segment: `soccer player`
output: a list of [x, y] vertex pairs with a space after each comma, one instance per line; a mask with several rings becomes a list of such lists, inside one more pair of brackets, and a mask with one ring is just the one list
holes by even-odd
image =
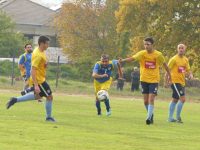
[[[96, 98], [96, 101], [97, 115], [101, 115], [101, 109], [100, 102], [97, 97], [97, 95], [98, 91], [103, 90], [104, 90], [108, 91], [111, 85], [112, 81], [112, 71], [116, 68], [118, 69], [119, 77], [120, 78], [122, 78], [122, 73], [121, 68], [118, 62], [118, 60], [114, 60], [110, 61], [109, 58], [109, 56], [105, 54], [104, 53], [101, 57], [101, 60], [96, 63], [93, 69], [92, 77], [94, 78], [94, 86]], [[109, 99], [108, 98], [104, 101], [106, 108], [107, 112], [106, 115], [109, 116], [111, 115], [111, 111]]]
[[169, 81], [171, 80], [171, 76], [167, 65], [165, 62], [165, 61], [164, 57], [162, 53], [158, 51], [153, 48], [154, 41], [153, 38], [149, 37], [144, 39], [144, 44], [145, 50], [142, 50], [137, 53], [131, 57], [130, 58], [122, 59], [119, 60], [120, 63], [126, 62], [139, 61], [140, 65], [140, 80], [142, 89], [142, 93], [144, 97], [144, 104], [147, 111], [147, 115], [146, 122], [147, 125], [153, 124], [154, 100], [157, 94], [158, 89], [158, 85], [160, 78], [160, 67], [164, 66], [164, 67], [167, 72], [169, 77]]
[[33, 82], [34, 92], [29, 93], [23, 96], [18, 97], [14, 97], [10, 99], [7, 104], [7, 109], [8, 109], [13, 105], [16, 103], [34, 100], [38, 100], [42, 98], [40, 97], [46, 97], [46, 102], [45, 106], [46, 110], [46, 121], [48, 121], [55, 122], [55, 121], [51, 114], [52, 114], [52, 103], [53, 99], [52, 92], [50, 87], [46, 81], [46, 76], [47, 60], [45, 52], [49, 45], [49, 40], [48, 38], [44, 36], [40, 36], [38, 40], [38, 43], [39, 47], [38, 47], [34, 50], [32, 55], [31, 72], [32, 77], [31, 80]]
[[[177, 49], [178, 53], [170, 59], [168, 65], [171, 73], [172, 81], [171, 87], [173, 92], [172, 93], [172, 100], [169, 106], [169, 114], [168, 121], [170, 122], [174, 122], [183, 123], [181, 119], [181, 112], [186, 99], [185, 98], [185, 74], [188, 73], [189, 73], [189, 79], [192, 79], [193, 77], [192, 73], [190, 70], [190, 66], [188, 60], [184, 55], [186, 50], [186, 46], [183, 44], [179, 44], [177, 47]], [[177, 106], [176, 119], [173, 118], [173, 116], [175, 109], [177, 103]], [[166, 76], [167, 78], [167, 75]]]
[[[24, 89], [23, 88], [24, 92], [29, 86], [30, 79], [31, 73], [31, 65], [32, 49], [32, 45], [30, 44], [26, 44], [24, 48], [25, 48], [25, 53], [20, 56], [19, 61], [19, 68], [24, 80], [25, 84]], [[23, 92], [22, 93], [21, 91], [22, 95], [24, 95]]]

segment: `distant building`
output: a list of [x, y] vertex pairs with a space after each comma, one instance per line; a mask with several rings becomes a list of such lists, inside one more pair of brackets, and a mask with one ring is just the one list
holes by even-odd
[[[61, 49], [58, 48], [58, 43], [56, 37], [56, 30], [53, 26], [53, 19], [56, 14], [57, 11], [48, 8], [37, 3], [33, 2], [30, 0], [0, 0], [0, 9], [13, 19], [16, 24], [16, 31], [24, 34], [24, 36], [32, 40], [34, 45], [37, 45], [37, 41], [40, 35], [45, 35], [51, 38], [50, 46], [49, 50], [47, 52], [51, 54], [51, 53], [55, 54], [61, 54], [61, 57], [63, 61], [67, 62], [67, 58], [63, 56]], [[55, 52], [55, 51], [59, 51], [60, 52]]]

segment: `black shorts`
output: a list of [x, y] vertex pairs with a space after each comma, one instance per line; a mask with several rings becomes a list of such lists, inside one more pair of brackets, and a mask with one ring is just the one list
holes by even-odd
[[173, 93], [172, 94], [172, 98], [179, 99], [181, 96], [185, 96], [185, 87], [183, 86], [179, 83], [173, 83], [171, 86]]
[[52, 92], [50, 87], [46, 81], [41, 84], [39, 84], [39, 87], [41, 92], [39, 93], [40, 97], [47, 97], [53, 94], [52, 93]]
[[158, 87], [158, 83], [151, 83], [143, 82], [141, 81], [142, 94], [153, 94], [157, 95]]

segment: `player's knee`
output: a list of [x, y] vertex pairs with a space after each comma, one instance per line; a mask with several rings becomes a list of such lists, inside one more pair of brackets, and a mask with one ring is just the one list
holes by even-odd
[[41, 99], [40, 95], [39, 94], [35, 94], [35, 98], [36, 100]]
[[148, 100], [144, 100], [144, 105], [148, 105]]
[[178, 99], [173, 98], [172, 102], [173, 101], [175, 103], [179, 102], [178, 101]]
[[47, 100], [49, 101], [53, 101], [53, 96], [51, 95], [49, 96], [47, 96]]
[[182, 97], [180, 97], [180, 101], [183, 103], [185, 103], [186, 100], [184, 96]]

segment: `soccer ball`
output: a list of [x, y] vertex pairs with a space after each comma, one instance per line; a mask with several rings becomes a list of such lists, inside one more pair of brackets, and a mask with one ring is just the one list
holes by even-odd
[[98, 90], [97, 97], [99, 101], [103, 101], [107, 99], [109, 96], [107, 91], [105, 90], [100, 90], [99, 92]]

